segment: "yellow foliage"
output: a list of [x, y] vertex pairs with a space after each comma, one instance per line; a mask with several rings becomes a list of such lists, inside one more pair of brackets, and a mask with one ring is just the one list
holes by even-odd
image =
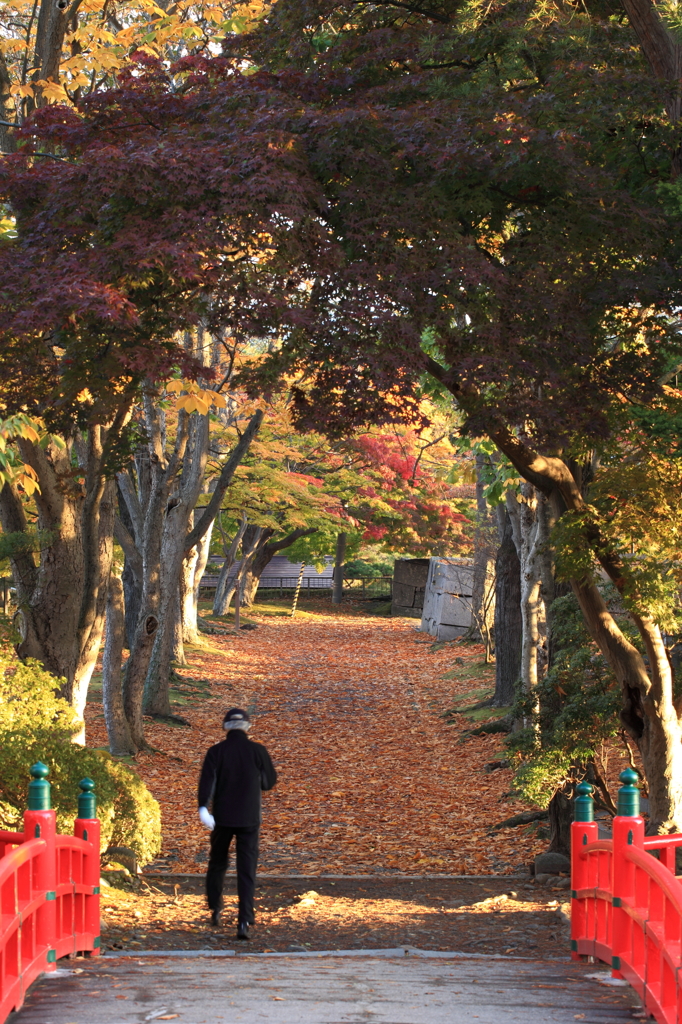
[[29, 496], [40, 491], [38, 476], [31, 466], [24, 464], [10, 444], [13, 438], [21, 437], [36, 443], [40, 441], [41, 435], [39, 431], [43, 426], [39, 423], [24, 415], [17, 415], [5, 420], [0, 420], [0, 487], [6, 483], [22, 488]]
[[210, 389], [204, 389], [192, 381], [173, 380], [166, 385], [167, 392], [178, 396], [175, 403], [177, 410], [181, 409], [188, 413], [196, 412], [204, 416], [213, 408], [224, 408], [227, 400], [220, 394]]
[[[106, 0], [86, 0], [79, 6], [74, 29], [65, 35], [59, 69], [54, 80], [37, 83], [34, 62], [38, 20], [35, 16], [33, 0], [5, 0], [0, 6], [0, 50], [4, 55], [11, 81], [11, 95], [16, 98], [18, 120], [30, 111], [26, 101], [70, 103], [71, 99], [65, 88], [79, 88], [87, 93], [93, 89], [109, 88], [114, 82], [116, 73], [124, 67], [135, 49], [164, 59], [206, 48], [227, 31], [246, 31], [269, 11], [271, 4], [265, 0], [232, 3], [222, 0], [200, 3], [178, 0], [167, 11], [152, 0], [133, 0], [118, 6], [117, 22], [111, 21], [111, 7]], [[72, 53], [74, 43], [80, 52]]]

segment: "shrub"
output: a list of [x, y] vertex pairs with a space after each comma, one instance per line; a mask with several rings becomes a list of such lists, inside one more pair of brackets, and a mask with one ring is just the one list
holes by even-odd
[[[545, 808], [556, 791], [579, 778], [587, 771], [594, 782], [605, 778], [606, 766], [602, 759], [608, 752], [608, 742], [614, 739], [622, 728], [619, 717], [620, 690], [612, 671], [589, 635], [575, 597], [571, 594], [554, 600], [552, 606], [554, 655], [551, 669], [534, 694], [519, 698], [514, 713], [517, 718], [523, 718], [532, 726], [511, 735], [507, 743], [515, 763], [514, 791], [529, 802]], [[606, 600], [614, 599], [612, 592], [604, 587]], [[629, 623], [618, 620], [624, 631], [629, 631]]]
[[95, 781], [98, 813], [102, 828], [102, 849], [112, 846], [127, 846], [135, 852], [140, 863], [148, 863], [160, 850], [160, 807], [142, 781], [130, 768], [112, 758], [107, 752], [84, 748], [70, 741], [80, 724], [71, 707], [56, 691], [56, 680], [39, 663], [32, 660], [23, 663], [0, 652], [0, 829], [20, 830], [23, 812], [26, 808], [30, 765], [39, 760], [48, 764], [58, 831], [70, 834], [76, 814], [80, 780], [87, 775]]

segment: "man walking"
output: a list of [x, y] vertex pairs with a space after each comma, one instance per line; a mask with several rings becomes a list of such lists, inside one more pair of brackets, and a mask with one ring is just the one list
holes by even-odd
[[[266, 747], [250, 740], [246, 734], [251, 726], [248, 714], [240, 708], [232, 708], [224, 716], [223, 727], [226, 731], [225, 739], [210, 748], [205, 757], [200, 777], [198, 795], [200, 821], [211, 830], [211, 848], [206, 880], [207, 899], [213, 925], [220, 926], [223, 887], [232, 837], [236, 836], [236, 854], [238, 905], [237, 939], [249, 939], [249, 928], [254, 922], [254, 896], [261, 818], [261, 791], [271, 790], [277, 782], [277, 774]], [[207, 808], [212, 800], [212, 814]]]

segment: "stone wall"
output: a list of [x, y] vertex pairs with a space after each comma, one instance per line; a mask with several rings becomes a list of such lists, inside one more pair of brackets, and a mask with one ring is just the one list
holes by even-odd
[[459, 559], [450, 559], [442, 557], [432, 557], [430, 562], [425, 592], [421, 626], [421, 630], [428, 633], [439, 640], [449, 640], [465, 634], [470, 628], [472, 619], [471, 606], [474, 567], [472, 563]]
[[395, 562], [393, 579], [391, 615], [417, 618], [421, 618], [424, 600], [424, 596], [430, 561], [429, 559], [399, 559]]

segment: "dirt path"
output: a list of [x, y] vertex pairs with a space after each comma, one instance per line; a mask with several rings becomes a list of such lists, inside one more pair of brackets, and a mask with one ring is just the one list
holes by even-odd
[[[568, 903], [560, 904], [566, 894], [515, 881], [515, 888], [498, 878], [474, 880], [417, 878], [410, 880], [376, 876], [371, 879], [259, 879], [256, 894], [256, 923], [248, 949], [252, 952], [286, 952], [400, 948], [564, 959], [569, 955]], [[203, 892], [203, 878], [192, 879], [165, 876], [144, 879], [133, 890], [105, 889], [102, 896], [103, 944], [107, 950], [244, 950], [244, 944], [235, 939], [235, 926], [237, 911], [234, 878], [227, 879], [223, 928], [210, 928]]]
[[[179, 711], [191, 722], [191, 729], [148, 723], [150, 740], [163, 752], [140, 755], [136, 766], [162, 805], [163, 854], [149, 869], [148, 883], [134, 893], [111, 889], [103, 891], [104, 943], [110, 949], [228, 948], [235, 945], [229, 909], [235, 895], [228, 893], [225, 929], [210, 930], [200, 884], [208, 853], [208, 839], [196, 816], [196, 782], [205, 749], [222, 738], [221, 717], [230, 704], [246, 706], [255, 719], [252, 735], [269, 747], [281, 776], [277, 787], [265, 800], [254, 950], [374, 948], [399, 946], [537, 956], [566, 956], [565, 892], [535, 888], [525, 879], [455, 880], [432, 876], [525, 874], [533, 854], [544, 845], [530, 832], [512, 828], [489, 836], [490, 825], [525, 808], [508, 797], [510, 769], [486, 772], [486, 765], [505, 755], [499, 735], [461, 738], [470, 722], [459, 717], [451, 725], [443, 716], [458, 698], [491, 683], [492, 670], [482, 664], [481, 649], [470, 645], [435, 645], [415, 629], [415, 622], [352, 614], [305, 613], [293, 620], [264, 611], [250, 620], [259, 628], [210, 638], [208, 648], [192, 651], [176, 693]], [[89, 743], [105, 743], [100, 705], [89, 704]], [[346, 880], [319, 877], [328, 874], [372, 877]]]
[[[197, 695], [185, 690], [183, 713], [193, 725], [188, 730], [149, 723], [150, 740], [166, 754], [140, 755], [137, 768], [162, 806], [164, 845], [158, 867], [187, 872], [201, 871], [207, 857], [207, 835], [196, 818], [196, 781], [206, 747], [222, 738], [221, 715], [232, 704], [245, 706], [256, 720], [251, 735], [269, 747], [281, 778], [276, 789], [264, 799], [261, 865], [263, 872], [338, 873], [390, 872], [467, 874], [514, 873], [523, 870], [541, 844], [518, 829], [487, 836], [489, 826], [525, 808], [508, 797], [510, 770], [486, 773], [485, 764], [505, 756], [500, 736], [480, 736], [460, 742], [461, 730], [441, 718], [457, 697], [490, 681], [491, 669], [483, 667], [480, 648], [469, 645], [448, 646], [437, 651], [411, 620], [304, 612], [300, 617], [254, 616], [258, 628], [232, 636], [209, 638], [211, 649], [191, 651], [192, 667], [181, 670], [186, 682], [208, 680], [211, 695], [195, 704]], [[100, 707], [90, 704], [89, 744], [105, 743]]]

